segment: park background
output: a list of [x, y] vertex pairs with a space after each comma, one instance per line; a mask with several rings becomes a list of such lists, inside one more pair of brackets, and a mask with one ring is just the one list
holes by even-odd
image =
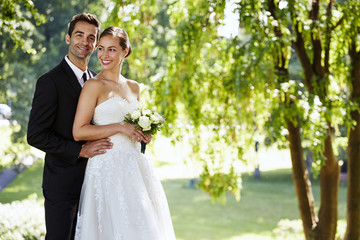
[[[355, 0], [343, 1], [326, 0], [301, 1], [271, 0], [225, 1], [213, 0], [156, 0], [134, 1], [108, 0], [49, 0], [23, 0], [17, 1], [3, 0], [1, 4], [0, 61], [0, 99], [1, 109], [0, 170], [12, 169], [19, 172], [18, 177], [0, 192], [0, 239], [42, 239], [44, 234], [41, 186], [42, 153], [26, 145], [26, 127], [35, 85], [37, 78], [60, 62], [68, 50], [64, 40], [68, 23], [72, 16], [81, 12], [92, 12], [101, 20], [103, 29], [111, 25], [119, 26], [128, 32], [134, 51], [123, 67], [123, 75], [141, 83], [143, 106], [156, 108], [166, 119], [166, 124], [148, 148], [167, 194], [176, 234], [179, 240], [297, 239], [360, 239], [360, 126], [359, 104], [360, 100], [360, 2]], [[88, 66], [96, 71], [100, 71], [95, 52]]]

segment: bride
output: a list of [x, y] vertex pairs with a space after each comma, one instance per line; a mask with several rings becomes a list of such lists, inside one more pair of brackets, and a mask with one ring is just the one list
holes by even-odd
[[127, 33], [122, 29], [115, 27], [108, 27], [100, 36], [98, 51], [98, 58], [103, 70], [93, 79], [89, 79], [84, 86], [80, 96], [73, 127], [73, 134], [76, 141], [84, 140], [89, 141], [109, 137], [114, 146], [104, 154], [89, 159], [82, 188], [78, 213], [75, 240], [174, 240], [175, 236], [167, 202], [161, 183], [155, 175], [153, 167], [148, 156], [140, 152], [140, 141], [150, 142], [151, 138], [145, 135], [140, 129], [136, 129], [135, 125], [123, 122], [125, 115], [142, 107], [139, 102], [140, 90], [137, 82], [124, 78], [121, 74], [121, 67], [125, 58], [131, 54], [131, 48]]

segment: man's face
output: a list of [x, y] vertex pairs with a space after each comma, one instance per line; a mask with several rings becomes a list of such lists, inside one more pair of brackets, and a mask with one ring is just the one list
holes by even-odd
[[81, 21], [76, 23], [74, 30], [70, 37], [67, 33], [66, 37], [66, 42], [69, 46], [69, 58], [72, 59], [76, 58], [78, 60], [89, 59], [93, 52], [96, 47], [97, 41], [96, 37], [98, 32], [97, 27], [93, 25], [86, 22]]

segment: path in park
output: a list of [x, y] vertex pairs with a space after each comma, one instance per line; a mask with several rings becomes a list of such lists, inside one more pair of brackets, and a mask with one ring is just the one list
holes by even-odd
[[13, 181], [22, 170], [18, 170], [13, 167], [11, 167], [6, 169], [0, 173], [0, 192], [11, 182]]
[[7, 168], [1, 172], [0, 173], [0, 192], [10, 183], [22, 172], [27, 168], [33, 165], [34, 162], [42, 156], [37, 153], [38, 155], [35, 157], [31, 155], [28, 156], [23, 159], [22, 160], [21, 164], [15, 165], [12, 166]]

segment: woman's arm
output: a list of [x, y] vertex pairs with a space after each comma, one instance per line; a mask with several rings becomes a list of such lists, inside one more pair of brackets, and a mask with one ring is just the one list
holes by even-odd
[[124, 123], [116, 123], [105, 125], [91, 125], [91, 121], [101, 93], [103, 86], [99, 80], [91, 79], [86, 82], [83, 88], [80, 96], [73, 126], [73, 136], [76, 141], [84, 140], [88, 141], [91, 140], [95, 140], [108, 137], [118, 133], [121, 133], [139, 141], [146, 139], [142, 131], [137, 129], [134, 124]]

